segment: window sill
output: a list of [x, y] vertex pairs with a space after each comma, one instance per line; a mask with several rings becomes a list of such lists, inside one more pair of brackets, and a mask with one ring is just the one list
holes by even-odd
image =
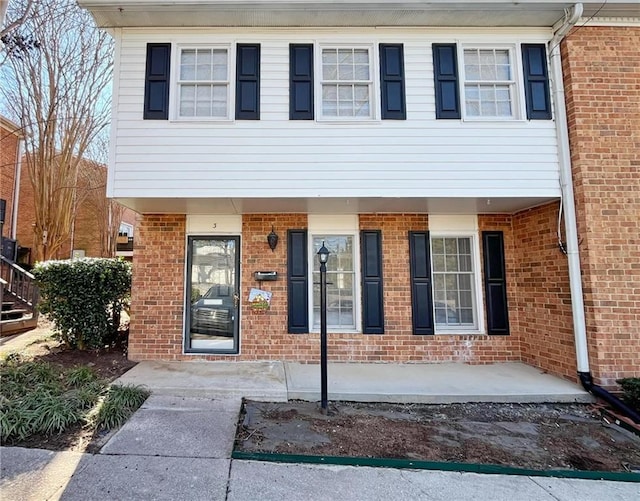
[[474, 330], [466, 330], [468, 331], [460, 330], [450, 330], [445, 331], [436, 331], [435, 334], [436, 335], [466, 336], [464, 335], [472, 336], [485, 336], [488, 334], [484, 331]]
[[382, 121], [379, 119], [369, 118], [357, 119], [327, 119], [319, 118], [314, 121], [318, 124], [335, 125], [351, 125], [355, 124], [359, 125], [373, 125], [380, 124]]

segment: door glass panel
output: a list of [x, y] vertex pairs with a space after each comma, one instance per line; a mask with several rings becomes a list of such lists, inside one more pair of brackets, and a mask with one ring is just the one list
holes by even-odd
[[187, 348], [193, 350], [232, 352], [238, 353], [238, 307], [239, 303], [238, 288], [238, 238], [207, 237], [190, 239], [189, 252], [189, 287], [187, 291], [189, 309], [187, 335]]

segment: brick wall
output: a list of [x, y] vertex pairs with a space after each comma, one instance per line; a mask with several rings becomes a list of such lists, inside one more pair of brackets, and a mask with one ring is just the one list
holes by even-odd
[[12, 228], [12, 210], [14, 194], [16, 163], [18, 153], [19, 137], [14, 133], [12, 128], [8, 129], [0, 125], [0, 198], [6, 200], [6, 210], [3, 230], [2, 234], [6, 237], [10, 237]]
[[592, 372], [598, 382], [605, 386], [613, 386], [617, 377], [640, 376], [640, 49], [640, 28], [622, 27], [583, 27], [572, 31], [562, 46], [570, 139], [586, 310], [586, 316]]
[[577, 373], [567, 259], [558, 247], [557, 224], [559, 201], [543, 206], [518, 213], [513, 218], [513, 236], [517, 243], [515, 255], [517, 262], [515, 270], [518, 294], [516, 300], [522, 344], [522, 356], [524, 361], [553, 374], [577, 380]]
[[[185, 220], [183, 216], [144, 216], [139, 220], [135, 243], [131, 330], [129, 350], [131, 359], [195, 360], [289, 360], [319, 362], [319, 334], [287, 334], [286, 281], [287, 229], [307, 228], [307, 216], [298, 214], [243, 215], [242, 239], [241, 326], [241, 353], [237, 356], [215, 355], [182, 355], [183, 278], [184, 272]], [[400, 362], [449, 362], [488, 363], [521, 360], [518, 312], [514, 309], [510, 319], [513, 333], [509, 336], [461, 335], [417, 336], [412, 334], [409, 274], [408, 231], [426, 229], [429, 223], [426, 215], [395, 214], [391, 215], [360, 215], [360, 229], [381, 229], [384, 261], [385, 335], [329, 332], [328, 348], [329, 360], [336, 361]], [[514, 243], [510, 216], [481, 216], [478, 221], [482, 230], [505, 230], [510, 304], [517, 304]], [[267, 313], [252, 312], [248, 307], [247, 300], [250, 288], [258, 286], [273, 293], [271, 308]], [[276, 270], [280, 276], [278, 281], [259, 284], [253, 278], [253, 272], [259, 270]], [[266, 237], [273, 225], [281, 239], [274, 253], [268, 248]]]
[[182, 332], [183, 312], [186, 217], [182, 215], [146, 215], [138, 217], [134, 247], [130, 331], [128, 350], [131, 360], [176, 360], [182, 351]]

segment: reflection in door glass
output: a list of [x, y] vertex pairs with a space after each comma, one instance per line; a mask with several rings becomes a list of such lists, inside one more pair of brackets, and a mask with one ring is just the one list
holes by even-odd
[[228, 238], [210, 237], [208, 238], [194, 238], [190, 240], [189, 251], [189, 260], [190, 264], [189, 275], [190, 288], [187, 292], [189, 296], [190, 307], [188, 341], [188, 347], [193, 350], [237, 352], [238, 313], [237, 260], [237, 238]]

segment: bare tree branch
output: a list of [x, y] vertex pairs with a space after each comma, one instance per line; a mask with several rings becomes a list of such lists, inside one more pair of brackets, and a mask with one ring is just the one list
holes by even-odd
[[18, 17], [11, 20], [5, 25], [4, 22], [9, 0], [0, 0], [0, 22], [3, 26], [0, 30], [0, 38], [4, 37], [16, 29], [23, 24], [30, 14], [34, 1], [32, 0], [26, 0], [23, 5], [24, 5], [23, 9], [18, 13]]
[[[35, 203], [35, 255], [38, 260], [49, 260], [68, 238], [75, 214], [79, 168], [90, 144], [109, 124], [108, 94], [112, 76], [113, 56], [113, 44], [108, 34], [97, 29], [91, 17], [72, 0], [40, 0], [32, 5], [30, 15], [18, 29], [24, 30], [42, 42], [38, 50], [20, 52], [19, 57], [9, 56], [9, 63], [0, 68], [2, 92], [10, 115], [20, 122], [26, 134], [26, 168], [33, 188]], [[16, 0], [15, 8], [22, 9], [29, 0]]]

